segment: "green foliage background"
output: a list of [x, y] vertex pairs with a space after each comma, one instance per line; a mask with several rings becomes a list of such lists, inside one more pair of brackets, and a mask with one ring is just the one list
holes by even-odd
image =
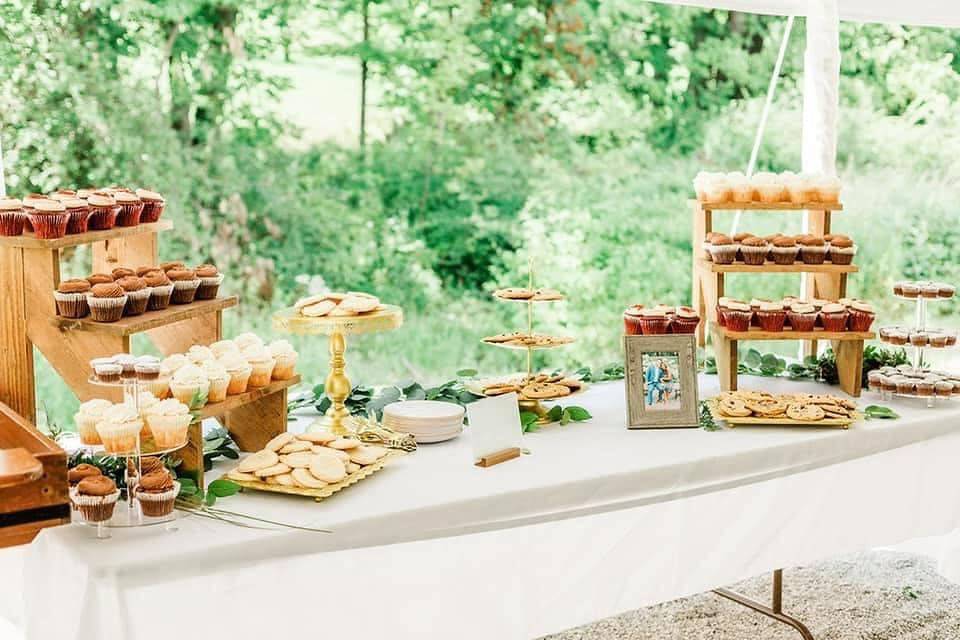
[[[523, 282], [528, 259], [535, 258], [537, 282], [565, 290], [570, 300], [541, 311], [537, 324], [578, 336], [577, 344], [543, 358], [541, 365], [602, 364], [619, 358], [620, 312], [631, 301], [685, 303], [690, 298], [690, 180], [697, 170], [744, 168], [785, 20], [624, 0], [364, 0], [60, 2], [13, 0], [0, 5], [0, 123], [11, 193], [114, 183], [150, 186], [165, 193], [176, 228], [163, 238], [162, 258], [215, 262], [230, 274], [224, 288], [243, 297], [242, 308], [228, 314], [228, 333], [252, 328], [269, 334], [269, 313], [322, 286], [372, 291], [408, 310], [407, 326], [393, 334], [360, 338], [350, 347], [354, 380], [377, 384], [411, 377], [435, 383], [465, 365], [491, 373], [520, 368], [516, 355], [480, 346], [479, 337], [521, 325], [517, 308], [490, 301], [493, 287]], [[851, 292], [878, 302], [883, 320], [899, 320], [910, 312], [885, 295], [892, 280], [904, 276], [960, 280], [956, 212], [960, 69], [957, 31], [843, 24], [840, 165], [847, 208], [835, 227], [856, 237], [863, 271], [852, 278]], [[280, 107], [290, 81], [271, 67], [334, 61], [356, 69], [365, 60], [372, 94], [367, 110], [378, 117], [365, 145], [308, 141]], [[804, 23], [793, 35], [760, 162], [766, 170], [798, 169]], [[55, 376], [41, 375], [39, 394], [51, 420], [67, 425], [77, 401]], [[771, 276], [732, 284], [733, 295], [778, 295], [796, 287], [795, 279]], [[323, 342], [298, 340], [307, 379], [320, 380], [327, 366]], [[799, 221], [766, 216], [743, 223], [752, 231], [799, 231]], [[320, 118], [334, 103], [359, 102], [359, 95], [334, 95], [309, 107]], [[68, 256], [67, 275], [89, 271], [86, 248]], [[936, 308], [945, 319], [957, 309], [946, 303]]]

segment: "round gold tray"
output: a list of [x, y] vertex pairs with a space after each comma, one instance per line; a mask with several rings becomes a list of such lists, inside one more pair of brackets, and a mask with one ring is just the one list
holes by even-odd
[[383, 305], [381, 309], [365, 314], [353, 316], [321, 317], [309, 317], [301, 315], [298, 309], [289, 308], [276, 312], [273, 316], [273, 328], [283, 331], [296, 335], [330, 335], [336, 333], [347, 335], [354, 335], [392, 330], [403, 325], [403, 310], [397, 305]]
[[490, 346], [514, 350], [526, 351], [543, 350], [569, 346], [575, 342], [575, 340], [571, 340], [567, 342], [557, 344], [541, 345], [517, 345], [513, 344], [488, 342], [484, 340], [483, 343]]

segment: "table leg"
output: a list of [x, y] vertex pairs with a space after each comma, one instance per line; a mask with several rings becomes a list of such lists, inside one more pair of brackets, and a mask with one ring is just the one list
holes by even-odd
[[736, 390], [738, 385], [738, 341], [727, 339], [721, 332], [714, 329], [712, 333], [712, 341], [716, 362], [718, 376], [721, 390], [726, 391]]
[[739, 593], [725, 588], [715, 589], [714, 593], [787, 625], [795, 629], [804, 640], [815, 640], [813, 635], [803, 623], [793, 616], [783, 613], [782, 608], [782, 569], [776, 569], [773, 574], [772, 595], [772, 605], [768, 606]]

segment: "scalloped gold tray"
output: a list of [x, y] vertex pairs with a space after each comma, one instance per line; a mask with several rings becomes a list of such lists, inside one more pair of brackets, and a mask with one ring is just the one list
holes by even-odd
[[330, 484], [323, 488], [315, 489], [288, 486], [255, 481], [245, 481], [232, 479], [226, 473], [221, 477], [246, 489], [310, 497], [319, 502], [352, 485], [368, 477], [381, 469], [393, 460], [408, 453], [402, 450], [390, 449], [385, 456], [372, 464], [368, 465], [349, 475], [343, 480], [337, 483]]
[[399, 306], [386, 304], [381, 308], [370, 313], [353, 316], [336, 316], [310, 317], [302, 316], [297, 309], [289, 308], [276, 312], [273, 316], [273, 328], [297, 335], [329, 335], [335, 333], [350, 335], [387, 331], [398, 328], [403, 324], [403, 312]]

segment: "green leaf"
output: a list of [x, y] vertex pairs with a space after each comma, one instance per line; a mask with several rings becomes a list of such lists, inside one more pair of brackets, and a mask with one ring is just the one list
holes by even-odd
[[743, 359], [743, 364], [752, 369], [758, 369], [762, 364], [763, 358], [760, 352], [754, 348], [750, 348]]
[[205, 496], [204, 500], [207, 506], [213, 506], [217, 500], [217, 496], [212, 492], [208, 492]]
[[569, 406], [566, 410], [569, 414], [570, 418], [575, 421], [583, 421], [588, 420], [592, 418], [592, 414], [584, 408], [579, 406]]
[[898, 419], [900, 416], [890, 408], [878, 405], [870, 405], [864, 408], [864, 414], [867, 419]]
[[470, 368], [464, 368], [466, 369], [461, 369], [456, 372], [456, 376], [463, 378], [472, 378], [478, 375], [478, 370]]
[[568, 410], [564, 409], [561, 413], [560, 422], [561, 425], [565, 425], [569, 423], [571, 419]]
[[562, 417], [563, 411], [562, 407], [559, 405], [555, 405], [547, 412], [546, 417], [552, 422], [556, 422]]
[[521, 425], [524, 433], [537, 431], [540, 428], [537, 422], [539, 418], [536, 413], [523, 411], [520, 414]]
[[211, 493], [220, 498], [234, 495], [240, 491], [240, 485], [225, 479], [221, 478], [210, 483], [208, 487], [208, 493]]

